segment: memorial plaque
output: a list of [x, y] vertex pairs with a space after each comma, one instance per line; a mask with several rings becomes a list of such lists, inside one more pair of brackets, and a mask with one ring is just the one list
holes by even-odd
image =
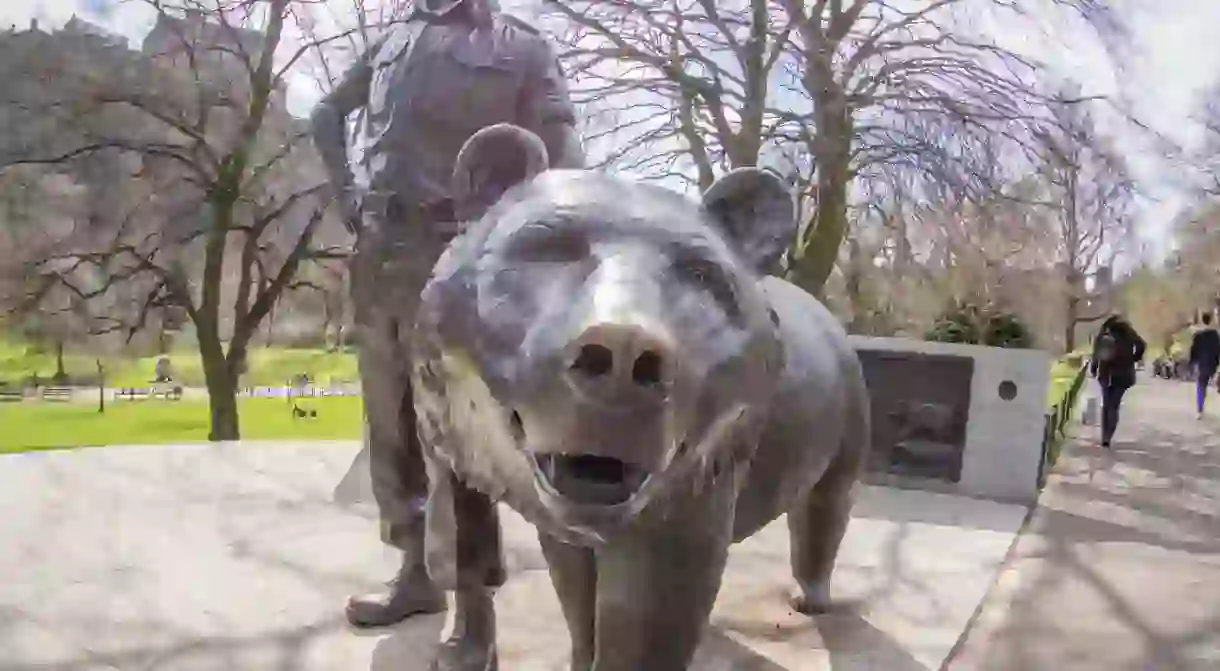
[[868, 466], [870, 472], [935, 479], [955, 483], [961, 479], [975, 362], [971, 357], [886, 350], [858, 350], [871, 397], [873, 443]]

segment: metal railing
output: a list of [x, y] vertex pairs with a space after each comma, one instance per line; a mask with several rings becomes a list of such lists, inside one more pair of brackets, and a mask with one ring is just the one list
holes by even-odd
[[1040, 489], [1044, 486], [1048, 475], [1057, 461], [1068, 426], [1074, 416], [1076, 405], [1087, 376], [1088, 364], [1084, 363], [1078, 370], [1064, 396], [1046, 412], [1039, 470], [1038, 485]]

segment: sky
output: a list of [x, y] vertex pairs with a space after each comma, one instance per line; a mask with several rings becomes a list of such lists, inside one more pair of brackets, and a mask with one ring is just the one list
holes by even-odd
[[[1209, 0], [1116, 0], [1131, 5], [1124, 12], [1133, 37], [1119, 53], [1124, 65], [1117, 69], [1102, 47], [1084, 31], [1057, 22], [1047, 25], [1048, 38], [1040, 41], [1020, 36], [1022, 50], [1083, 82], [1087, 93], [1116, 96], [1124, 93], [1135, 116], [1189, 151], [1202, 139], [1201, 129], [1193, 120], [1200, 94], [1215, 82], [1220, 71], [1220, 49], [1215, 49], [1215, 26], [1220, 25], [1220, 2]], [[1151, 254], [1158, 256], [1169, 250], [1171, 221], [1187, 203], [1190, 197], [1178, 186], [1174, 168], [1159, 159], [1158, 152], [1143, 136], [1116, 122], [1106, 128], [1129, 157], [1142, 189], [1136, 229]], [[35, 0], [0, 3], [0, 25], [27, 26], [34, 17], [46, 28], [60, 27], [73, 13], [129, 38], [137, 49], [156, 16], [138, 0]], [[297, 74], [289, 84], [288, 105], [293, 114], [305, 115], [320, 94], [318, 69]], [[327, 0], [333, 10], [321, 20], [337, 25], [352, 26], [351, 0]], [[506, 10], [529, 14], [537, 0], [500, 0]]]

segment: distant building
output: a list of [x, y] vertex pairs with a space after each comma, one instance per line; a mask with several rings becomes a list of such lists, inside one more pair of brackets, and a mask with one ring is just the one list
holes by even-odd
[[[266, 32], [218, 23], [210, 13], [191, 9], [178, 17], [160, 13], [154, 26], [142, 43], [142, 53], [153, 60], [184, 72], [190, 72], [206, 85], [215, 87], [242, 108], [241, 102], [249, 98], [251, 83], [251, 68], [256, 66], [266, 39]], [[233, 117], [226, 120], [214, 119], [213, 127], [223, 134], [236, 132], [238, 121], [234, 108], [216, 115]], [[271, 96], [271, 107], [276, 110], [286, 110], [286, 88], [281, 81]]]
[[159, 14], [154, 27], [145, 38], [142, 47], [143, 53], [155, 59], [166, 59], [186, 65], [186, 57], [193, 51], [196, 58], [207, 58], [210, 62], [223, 66], [233, 65], [244, 68], [239, 53], [255, 61], [261, 52], [265, 34], [260, 31], [226, 25], [208, 20], [207, 14], [197, 10], [189, 10], [180, 17], [174, 17], [164, 13]]
[[97, 39], [109, 46], [121, 47], [126, 49], [130, 49], [130, 42], [127, 38], [80, 18], [74, 14], [71, 18], [58, 33], [70, 35], [86, 36]]

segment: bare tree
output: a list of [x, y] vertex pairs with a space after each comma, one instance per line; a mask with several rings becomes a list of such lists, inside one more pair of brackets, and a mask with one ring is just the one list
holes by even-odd
[[1176, 172], [1186, 176], [1184, 187], [1194, 198], [1174, 222], [1173, 231], [1177, 249], [1165, 271], [1174, 275], [1181, 280], [1178, 284], [1182, 297], [1194, 310], [1220, 306], [1220, 82], [1202, 92], [1194, 119], [1203, 131], [1200, 146], [1183, 162], [1188, 169]]
[[1206, 300], [1199, 301], [1198, 291], [1192, 291], [1190, 277], [1171, 265], [1150, 263], [1145, 261], [1136, 267], [1128, 276], [1121, 286], [1121, 302], [1124, 312], [1138, 331], [1143, 334], [1153, 348], [1160, 349], [1167, 353], [1171, 349], [1175, 335], [1190, 325], [1198, 309], [1206, 306]]
[[609, 159], [620, 167], [707, 185], [718, 169], [756, 164], [765, 147], [797, 145], [804, 197], [813, 201], [792, 254], [790, 272], [803, 287], [819, 293], [835, 264], [849, 222], [854, 182], [887, 166], [902, 166], [935, 181], [971, 181], [983, 177], [971, 147], [980, 138], [998, 135], [1024, 147], [1033, 144], [1030, 129], [1045, 118], [1048, 98], [1039, 91], [1035, 63], [971, 29], [972, 19], [1019, 17], [1041, 5], [1066, 8], [1098, 26], [1112, 29], [1111, 17], [1100, 0], [987, 1], [939, 0], [929, 2], [748, 0], [720, 4], [705, 0], [612, 0], [608, 2], [550, 2], [546, 4], [567, 21], [566, 55], [582, 95], [595, 110], [594, 140], [611, 137]]
[[[280, 298], [292, 289], [302, 263], [343, 255], [343, 250], [318, 246], [314, 240], [327, 215], [322, 173], [314, 161], [304, 128], [282, 109], [287, 74], [321, 43], [310, 39], [297, 46], [286, 43], [285, 32], [316, 3], [305, 0], [140, 0], [156, 11], [159, 21], [145, 44], [145, 54], [128, 54], [101, 68], [85, 59], [63, 64], [48, 76], [56, 81], [55, 91], [32, 99], [11, 96], [6, 107], [37, 111], [56, 139], [44, 135], [13, 149], [9, 163], [69, 167], [108, 151], [121, 154], [128, 179], [149, 186], [149, 197], [128, 206], [115, 221], [94, 222], [48, 244], [48, 254], [30, 261], [29, 272], [88, 301], [110, 296], [121, 287], [139, 287], [141, 294], [133, 319], [112, 315], [109, 327], [135, 333], [158, 313], [177, 314], [195, 326], [210, 402], [212, 440], [234, 440], [240, 436], [236, 399], [237, 385], [251, 341]], [[99, 286], [82, 286], [74, 279], [82, 268], [105, 278]], [[31, 53], [26, 61], [8, 66], [39, 71], [39, 54]], [[346, 38], [339, 33], [325, 42]]]
[[1203, 178], [1198, 190], [1206, 197], [1220, 197], [1220, 83], [1205, 91], [1199, 103], [1199, 107], [1194, 119], [1202, 126], [1204, 134], [1202, 145], [1194, 162], [1197, 166]]
[[585, 139], [593, 156], [602, 156], [602, 166], [633, 173], [643, 178], [676, 180], [687, 186], [706, 189], [723, 169], [756, 165], [769, 137], [773, 135], [775, 119], [768, 115], [768, 104], [774, 102], [774, 81], [792, 29], [779, 23], [765, 0], [744, 0], [718, 3], [711, 0], [626, 0], [565, 2], [549, 0], [545, 4], [559, 20], [556, 32], [563, 47], [561, 55], [574, 81], [573, 99], [582, 107], [586, 125]]
[[1111, 297], [1088, 291], [1088, 279], [1106, 281], [1115, 257], [1123, 251], [1133, 232], [1135, 185], [1123, 158], [1097, 130], [1089, 107], [1085, 103], [1063, 102], [1052, 106], [1053, 124], [1039, 132], [1042, 176], [1047, 182], [1059, 221], [1055, 233], [1055, 254], [1064, 285], [1064, 348], [1069, 352], [1075, 349], [1077, 324], [1098, 320], [1112, 309]]
[[1203, 309], [1212, 306], [1220, 307], [1220, 199], [1202, 193], [1195, 202], [1184, 211], [1174, 223], [1173, 232], [1178, 248], [1173, 255], [1171, 268], [1174, 274], [1182, 280], [1182, 296], [1196, 309]]

